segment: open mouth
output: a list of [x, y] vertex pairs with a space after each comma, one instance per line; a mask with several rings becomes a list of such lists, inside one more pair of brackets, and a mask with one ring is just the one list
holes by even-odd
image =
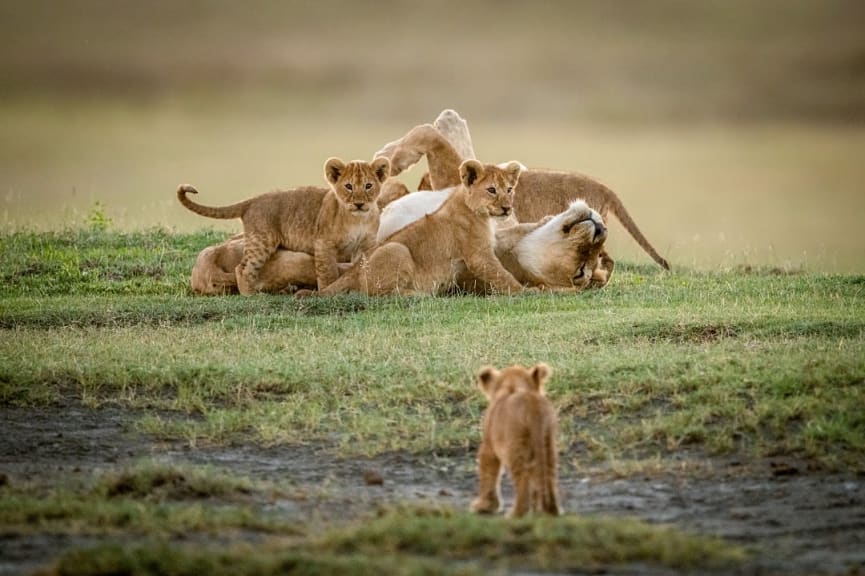
[[577, 272], [572, 278], [572, 283], [576, 285], [577, 284], [583, 282], [586, 276], [585, 264], [580, 266]]

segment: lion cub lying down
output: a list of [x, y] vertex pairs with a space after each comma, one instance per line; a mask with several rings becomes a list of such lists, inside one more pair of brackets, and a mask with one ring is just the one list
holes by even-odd
[[544, 364], [538, 364], [530, 369], [515, 365], [499, 371], [492, 367], [483, 367], [478, 376], [478, 386], [490, 403], [483, 416], [482, 439], [478, 454], [479, 478], [479, 496], [471, 503], [471, 510], [480, 513], [496, 513], [500, 508], [500, 482], [502, 465], [511, 477], [515, 488], [515, 503], [508, 516], [519, 517], [529, 512], [542, 512], [554, 515], [560, 514], [557, 491], [557, 466], [558, 458], [556, 446], [557, 420], [555, 409], [545, 395], [544, 386], [552, 370]]
[[456, 271], [462, 266], [500, 293], [519, 293], [523, 287], [495, 256], [492, 218], [506, 216], [511, 212], [514, 187], [519, 176], [520, 165], [514, 161], [503, 168], [493, 165], [485, 165], [475, 160], [467, 160], [459, 166], [460, 184], [437, 211], [399, 230], [387, 238], [367, 257], [356, 263], [334, 283], [319, 292], [322, 296], [348, 292], [362, 292], [372, 295], [401, 294], [435, 294], [454, 286]]
[[317, 287], [321, 289], [333, 282], [339, 275], [338, 263], [357, 259], [360, 254], [374, 246], [380, 211], [376, 201], [383, 183], [387, 179], [390, 167], [387, 158], [377, 158], [370, 163], [362, 161], [345, 162], [335, 157], [325, 162], [324, 173], [331, 188], [306, 187], [268, 193], [226, 207], [211, 207], [198, 204], [187, 198], [186, 193], [196, 194], [197, 190], [190, 185], [181, 185], [177, 191], [178, 200], [189, 210], [211, 218], [241, 218], [244, 226], [244, 242], [242, 259], [236, 268], [237, 285], [241, 294], [250, 294], [263, 289], [260, 277], [262, 267], [279, 248], [314, 255]]

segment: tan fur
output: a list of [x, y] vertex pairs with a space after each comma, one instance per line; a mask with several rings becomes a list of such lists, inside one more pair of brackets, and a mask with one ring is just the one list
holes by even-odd
[[[528, 223], [497, 229], [496, 234], [495, 254], [509, 272], [522, 284], [557, 291], [577, 291], [587, 288], [601, 288], [609, 282], [615, 264], [603, 248], [608, 232], [599, 214], [581, 201], [575, 201], [560, 215], [547, 217], [536, 223]], [[466, 272], [459, 276], [457, 284], [465, 291], [483, 294], [489, 293], [490, 287]]]
[[476, 159], [476, 156], [466, 120], [461, 117], [457, 112], [451, 109], [445, 109], [439, 115], [433, 123], [434, 127], [448, 140], [463, 160], [470, 159]]
[[515, 365], [499, 371], [492, 367], [483, 367], [478, 376], [478, 386], [489, 401], [482, 423], [482, 439], [478, 453], [479, 495], [471, 504], [472, 511], [479, 513], [495, 513], [501, 508], [500, 481], [503, 466], [510, 475], [515, 489], [515, 503], [508, 516], [519, 517], [529, 512], [541, 512], [554, 515], [560, 515], [557, 484], [557, 469], [558, 457], [556, 445], [557, 419], [555, 409], [545, 395], [544, 385], [552, 371], [544, 364], [538, 364], [530, 369]]
[[512, 208], [514, 188], [520, 169], [519, 163], [512, 163], [503, 169], [493, 165], [484, 165], [474, 160], [468, 160], [459, 165], [460, 185], [437, 211], [399, 230], [385, 240], [367, 257], [358, 262], [338, 280], [319, 293], [325, 295], [349, 292], [362, 292], [372, 295], [399, 294], [435, 294], [453, 286], [457, 267], [464, 265], [471, 273], [489, 284], [497, 293], [519, 293], [524, 288], [501, 264], [494, 254], [492, 217], [508, 215]]
[[[190, 287], [194, 293], [202, 295], [216, 295], [237, 293], [238, 289], [235, 269], [242, 259], [244, 246], [244, 234], [237, 234], [221, 244], [207, 247], [199, 253], [191, 273]], [[298, 289], [314, 289], [317, 285], [316, 271], [314, 258], [311, 254], [280, 249], [266, 261], [259, 273], [259, 291], [272, 294], [291, 293]], [[340, 274], [351, 266], [347, 263], [339, 263]]]
[[347, 164], [335, 157], [325, 162], [325, 176], [331, 189], [308, 187], [268, 193], [225, 207], [209, 207], [192, 202], [185, 194], [198, 192], [191, 185], [181, 185], [177, 191], [178, 200], [191, 211], [212, 218], [242, 218], [245, 241], [242, 260], [236, 268], [237, 282], [241, 294], [249, 294], [262, 290], [260, 272], [267, 260], [280, 248], [314, 255], [318, 288], [323, 288], [338, 278], [338, 262], [354, 259], [374, 246], [380, 211], [376, 201], [389, 170], [389, 162], [385, 159], [377, 159], [372, 162], [354, 161]]
[[[534, 222], [546, 216], [562, 212], [574, 199], [583, 199], [606, 220], [612, 212], [636, 241], [662, 267], [669, 270], [669, 264], [647, 240], [616, 194], [610, 189], [591, 177], [574, 172], [539, 169], [528, 169], [521, 174], [519, 180], [520, 193], [514, 202], [515, 214], [519, 222]], [[453, 146], [433, 125], [425, 124], [414, 128], [402, 138], [387, 145], [376, 155], [392, 159], [391, 175], [395, 176], [415, 164], [426, 154], [431, 171], [421, 179], [418, 190], [437, 190], [453, 186], [460, 157]]]
[[[575, 243], [575, 231], [568, 234], [539, 251], [544, 273], [538, 277], [528, 270], [513, 253], [514, 247], [532, 231], [541, 226], [543, 222], [532, 224], [524, 224], [496, 231], [496, 254], [503, 265], [521, 283], [557, 291], [579, 290], [586, 288], [601, 288], [609, 282], [614, 268], [614, 262], [605, 250], [596, 245], [600, 252], [593, 259], [591, 247], [581, 248], [579, 242]], [[192, 269], [190, 285], [193, 292], [202, 295], [215, 295], [238, 293], [235, 267], [241, 262], [244, 247], [243, 234], [237, 234], [221, 244], [207, 247], [200, 252]], [[259, 274], [260, 291], [267, 293], [290, 293], [298, 289], [316, 289], [315, 260], [310, 254], [279, 249], [264, 265]], [[484, 295], [493, 293], [492, 287], [471, 275], [465, 269], [457, 274], [456, 284], [463, 291]], [[557, 246], [579, 246], [575, 250], [561, 253]], [[340, 274], [349, 269], [350, 263], [339, 263]], [[592, 265], [591, 276], [586, 274]]]

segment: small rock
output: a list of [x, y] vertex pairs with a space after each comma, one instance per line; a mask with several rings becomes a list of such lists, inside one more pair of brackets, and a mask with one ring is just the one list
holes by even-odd
[[363, 471], [363, 478], [366, 485], [375, 486], [379, 486], [383, 485], [384, 481], [383, 477], [377, 472], [373, 470], [368, 469]]
[[449, 491], [445, 489], [440, 489], [438, 493], [438, 495], [444, 497], [448, 497], [452, 496], [452, 493]]
[[782, 462], [774, 461], [770, 463], [771, 471], [772, 475], [776, 477], [786, 476], [790, 476], [795, 475], [799, 473], [799, 469], [795, 466]]

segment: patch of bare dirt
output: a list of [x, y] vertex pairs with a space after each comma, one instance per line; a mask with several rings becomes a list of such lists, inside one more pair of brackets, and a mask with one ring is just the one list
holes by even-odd
[[[241, 475], [291, 483], [302, 496], [261, 502], [261, 507], [312, 527], [370, 514], [379, 507], [399, 502], [425, 503], [467, 507], [477, 484], [473, 453], [446, 456], [394, 454], [373, 458], [336, 459], [332, 450], [321, 446], [260, 447], [246, 446], [193, 449], [185, 445], [158, 443], [129, 431], [129, 425], [139, 414], [114, 408], [90, 409], [78, 406], [31, 409], [0, 408], [0, 475], [5, 474], [8, 482], [60, 483], [149, 457], [184, 464], [209, 465]], [[612, 479], [600, 470], [581, 471], [565, 464], [560, 471], [562, 499], [568, 513], [633, 516], [655, 523], [669, 523], [689, 532], [716, 535], [756, 549], [755, 557], [737, 572], [749, 574], [808, 574], [865, 572], [865, 479], [851, 474], [830, 474], [812, 471], [800, 463], [774, 460], [746, 466], [734, 461], [713, 460], [701, 474], [668, 473]], [[0, 538], [0, 574], [18, 574], [44, 563], [68, 548], [96, 543], [94, 538], [31, 535]], [[505, 480], [505, 502], [512, 498]], [[646, 569], [653, 574], [666, 572]]]

